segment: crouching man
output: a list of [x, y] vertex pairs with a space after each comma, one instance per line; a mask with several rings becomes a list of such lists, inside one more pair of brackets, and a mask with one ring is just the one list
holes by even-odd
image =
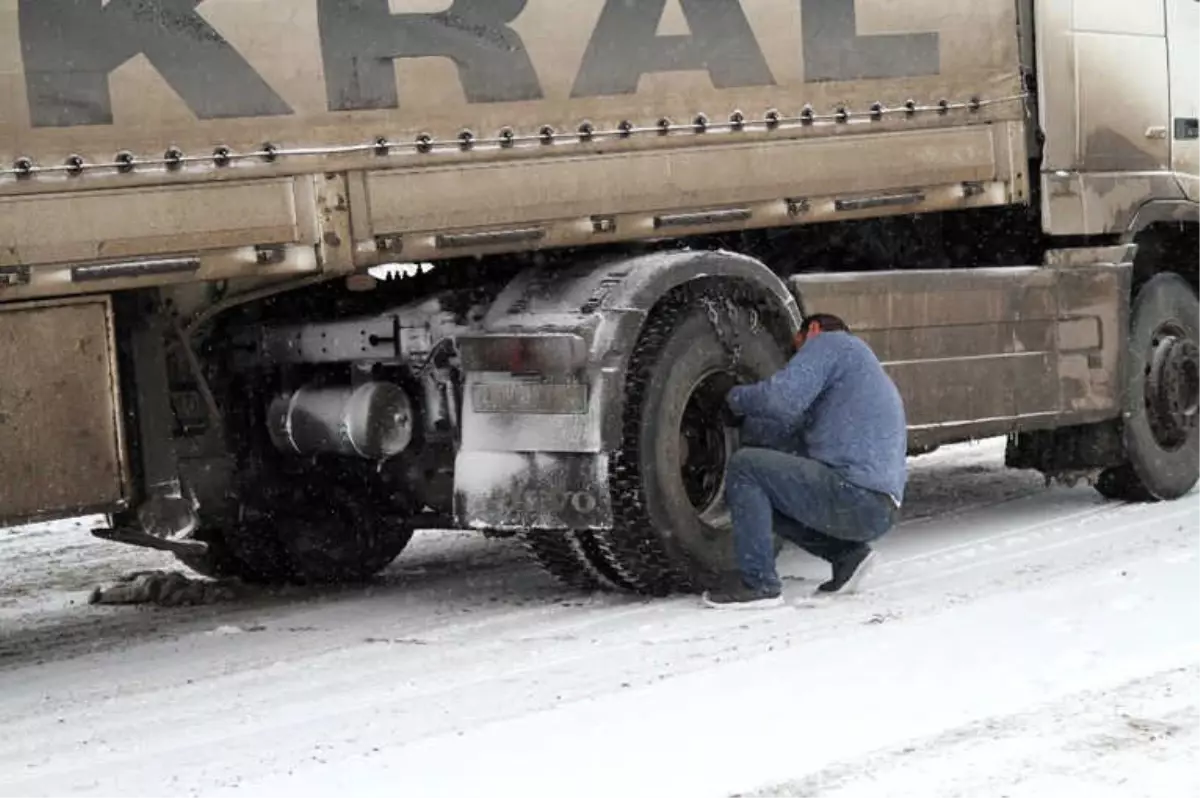
[[762, 382], [732, 387], [726, 397], [726, 423], [742, 428], [743, 447], [731, 457], [726, 474], [726, 497], [730, 510], [741, 581], [704, 594], [705, 603], [718, 609], [774, 606], [782, 603], [780, 580], [776, 571], [773, 532], [831, 564], [832, 576], [817, 589], [825, 594], [854, 591], [875, 557], [869, 544], [887, 532], [896, 521], [906, 482], [906, 420], [901, 396], [870, 348], [850, 332], [842, 319], [825, 313], [807, 316], [795, 340], [797, 352], [782, 370]]

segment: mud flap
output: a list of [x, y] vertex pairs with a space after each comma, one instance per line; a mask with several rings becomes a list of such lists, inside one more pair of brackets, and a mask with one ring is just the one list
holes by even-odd
[[454, 508], [457, 523], [468, 528], [514, 531], [533, 529], [606, 529], [612, 527], [612, 508], [608, 485], [608, 455], [601, 453], [529, 453], [482, 451], [461, 451], [456, 459]]

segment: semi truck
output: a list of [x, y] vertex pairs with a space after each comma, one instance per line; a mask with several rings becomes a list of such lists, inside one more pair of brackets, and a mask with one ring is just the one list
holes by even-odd
[[805, 314], [838, 313], [875, 350], [905, 399], [911, 454], [970, 439], [1007, 436], [1006, 464], [1073, 482], [1084, 478], [1113, 501], [1175, 500], [1190, 492], [1198, 479], [1198, 1], [1193, 0], [297, 0], [0, 0], [0, 525], [70, 516], [103, 515], [102, 539], [169, 551], [202, 575], [310, 583], [364, 580], [388, 566], [419, 529], [448, 527], [519, 538], [543, 567], [569, 585], [657, 595], [701, 589], [725, 577], [734, 561], [722, 480], [739, 433], [719, 423], [720, 384], [765, 378], [786, 363]]

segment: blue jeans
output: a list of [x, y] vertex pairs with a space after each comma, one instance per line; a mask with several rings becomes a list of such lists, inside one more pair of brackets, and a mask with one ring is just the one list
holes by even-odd
[[751, 589], [779, 589], [780, 583], [775, 566], [774, 532], [817, 557], [833, 562], [846, 553], [881, 536], [893, 526], [897, 513], [894, 503], [885, 495], [848, 483], [829, 467], [818, 461], [765, 448], [746, 447], [734, 452], [727, 469], [726, 498], [731, 511], [735, 548], [743, 582]]

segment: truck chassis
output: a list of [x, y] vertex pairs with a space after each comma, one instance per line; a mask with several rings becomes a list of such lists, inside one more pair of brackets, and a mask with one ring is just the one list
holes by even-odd
[[[878, 354], [905, 397], [912, 454], [975, 437], [1008, 435], [1007, 463], [1071, 481], [1086, 478], [1109, 498], [1162, 501], [1187, 494], [1200, 472], [1195, 90], [1177, 64], [1196, 49], [1196, 5], [1186, 0], [988, 0], [948, 14], [933, 0], [907, 9], [932, 29], [863, 32], [893, 11], [847, 0], [802, 0], [795, 9], [711, 0], [643, 3], [596, 0], [595, 27], [580, 31], [550, 2], [456, 0], [446, 12], [393, 11], [386, 2], [316, 2], [283, 24], [261, 0], [230, 0], [210, 18], [201, 4], [101, 4], [0, 0], [0, 36], [13, 37], [16, 67], [0, 62], [0, 94], [25, 100], [0, 122], [0, 472], [0, 519], [9, 522], [100, 511], [112, 519], [100, 537], [171, 551], [197, 572], [256, 581], [328, 582], [367, 579], [397, 557], [419, 527], [454, 526], [518, 538], [549, 571], [573, 586], [662, 594], [714, 585], [733, 568], [722, 478], [738, 435], [716, 425], [715, 376], [761, 379], [781, 367], [805, 312], [840, 313]], [[449, 57], [455, 76], [421, 71], [430, 57]], [[372, 268], [408, 263], [405, 277], [377, 277]], [[188, 72], [185, 51], [209, 69]]]

